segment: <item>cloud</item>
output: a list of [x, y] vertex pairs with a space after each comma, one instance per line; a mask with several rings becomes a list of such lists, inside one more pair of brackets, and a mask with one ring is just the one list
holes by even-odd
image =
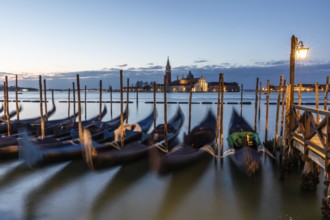
[[207, 60], [202, 59], [200, 60], [195, 60], [194, 63], [204, 63], [209, 61]]
[[129, 65], [127, 64], [121, 64], [123, 65], [118, 65], [118, 67], [123, 68], [123, 67], [127, 67]]
[[[182, 75], [186, 76], [190, 70], [195, 77], [205, 76], [208, 82], [217, 81], [220, 73], [225, 73], [225, 82], [236, 82], [240, 84], [244, 84], [244, 88], [251, 89], [255, 89], [255, 81], [258, 76], [264, 86], [269, 79], [272, 85], [277, 85], [281, 74], [283, 74], [286, 80], [289, 81], [289, 63], [285, 60], [280, 60], [276, 61], [273, 60], [265, 62], [257, 62], [252, 65], [242, 65], [227, 63], [223, 63], [212, 65], [196, 66], [198, 65], [185, 65], [172, 68], [172, 79]], [[47, 88], [57, 88], [66, 89], [72, 87], [72, 82], [76, 81], [76, 75], [79, 74], [81, 81], [81, 86], [87, 85], [88, 88], [98, 88], [101, 78], [105, 87], [110, 84], [115, 88], [119, 87], [119, 68], [105, 68], [107, 69], [70, 72], [55, 72], [47, 74], [43, 74], [43, 79], [48, 79]], [[297, 62], [295, 70], [295, 82], [314, 83], [317, 81], [321, 84], [325, 83], [326, 78], [329, 74], [330, 70], [330, 62], [324, 63], [315, 63], [311, 62], [307, 64]], [[130, 82], [134, 83], [139, 80], [151, 82], [155, 81], [162, 84], [164, 72], [164, 67], [159, 65], [152, 65], [145, 67], [131, 67], [123, 71], [124, 79], [130, 78]], [[19, 84], [21, 86], [33, 87], [38, 88], [38, 74], [26, 72], [18, 74]], [[10, 79], [10, 86], [15, 84], [14, 78], [16, 74], [10, 73], [0, 73], [3, 76], [8, 75]]]

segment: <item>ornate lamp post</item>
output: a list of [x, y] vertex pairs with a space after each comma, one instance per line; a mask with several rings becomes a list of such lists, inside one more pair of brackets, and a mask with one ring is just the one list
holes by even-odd
[[293, 126], [293, 120], [291, 110], [292, 107], [294, 102], [294, 80], [295, 62], [295, 58], [297, 57], [298, 60], [303, 60], [307, 58], [309, 50], [309, 48], [305, 48], [303, 43], [302, 41], [298, 41], [298, 38], [293, 35], [291, 39], [291, 45], [290, 64], [290, 83], [291, 87], [290, 94], [290, 128], [294, 127]]

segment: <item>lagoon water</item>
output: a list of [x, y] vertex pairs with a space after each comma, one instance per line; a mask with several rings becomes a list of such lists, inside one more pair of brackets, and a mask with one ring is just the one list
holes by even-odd
[[[316, 192], [305, 192], [300, 190], [300, 169], [296, 171], [283, 181], [279, 180], [279, 164], [265, 156], [260, 174], [252, 177], [245, 176], [236, 170], [229, 158], [225, 158], [222, 164], [212, 161], [203, 161], [185, 169], [166, 176], [159, 176], [149, 169], [148, 161], [141, 161], [120, 167], [116, 167], [97, 172], [89, 170], [83, 161], [77, 161], [54, 164], [43, 168], [31, 169], [22, 165], [22, 161], [16, 160], [0, 161], [0, 219], [7, 220], [36, 219], [76, 219], [81, 220], [104, 219], [169, 219], [173, 220], [190, 219], [291, 219], [322, 219], [320, 207], [324, 188], [322, 171], [320, 177], [320, 183]], [[152, 109], [153, 105], [144, 103], [153, 99], [152, 93], [139, 93], [139, 104], [136, 103], [136, 93], [130, 95], [131, 100], [129, 122], [135, 122], [148, 114]], [[56, 112], [49, 120], [67, 117], [68, 104], [59, 101], [67, 101], [67, 93], [55, 92]], [[203, 118], [207, 109], [211, 108], [215, 113], [217, 108], [216, 104], [192, 104], [192, 128]], [[243, 105], [243, 115], [253, 126], [254, 120], [254, 92], [245, 92], [243, 101], [251, 101], [252, 105]], [[21, 102], [23, 109], [21, 113], [21, 118], [27, 118], [39, 115], [39, 103]], [[265, 98], [263, 94], [260, 109], [260, 118], [257, 124], [260, 137], [264, 141], [266, 111]], [[193, 102], [217, 102], [217, 93], [193, 93]], [[227, 137], [227, 128], [230, 118], [232, 108], [240, 109], [239, 105], [224, 104], [224, 137]], [[276, 105], [270, 105], [269, 114], [269, 139], [274, 137]], [[183, 102], [188, 101], [189, 93], [168, 93], [168, 101]], [[87, 119], [99, 113], [99, 103], [88, 103], [87, 110]], [[179, 136], [182, 140], [183, 133], [188, 129], [188, 104], [180, 104], [186, 118]], [[21, 100], [38, 100], [39, 92], [28, 92], [19, 95]], [[240, 93], [225, 93], [225, 102], [240, 102]], [[156, 123], [163, 123], [163, 104], [157, 104], [158, 117]], [[303, 93], [303, 102], [315, 102], [314, 93]], [[168, 104], [168, 119], [177, 110], [178, 104]], [[99, 93], [87, 93], [88, 100], [98, 100]], [[113, 117], [120, 114], [119, 104], [113, 104]], [[106, 103], [108, 113], [103, 120], [110, 120], [110, 104]], [[277, 102], [277, 93], [271, 93], [271, 102]], [[103, 101], [109, 101], [109, 93], [103, 93]], [[119, 100], [119, 93], [113, 93], [113, 100]], [[157, 97], [157, 101], [163, 101], [163, 94], [159, 93]], [[15, 109], [15, 102], [10, 102], [10, 109]], [[10, 99], [14, 101], [14, 94], [10, 93]], [[225, 141], [225, 150], [229, 147]], [[51, 93], [46, 95], [50, 99]], [[47, 108], [51, 108], [50, 101]]]

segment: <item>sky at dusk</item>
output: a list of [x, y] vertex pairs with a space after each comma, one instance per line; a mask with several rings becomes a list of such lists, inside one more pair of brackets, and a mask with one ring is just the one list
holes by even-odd
[[69, 88], [77, 73], [81, 75], [82, 85], [97, 87], [101, 78], [105, 85], [110, 84], [118, 88], [119, 78], [119, 69], [124, 69], [124, 78], [129, 77], [132, 83], [138, 80], [162, 82], [168, 55], [172, 68], [172, 79], [184, 76], [191, 70], [195, 77], [205, 76], [207, 81], [217, 81], [219, 72], [225, 73], [225, 81], [234, 81], [244, 84], [246, 88], [254, 88], [256, 76], [265, 84], [267, 79], [271, 80], [271, 84], [277, 84], [282, 73], [288, 81], [289, 71], [290, 39], [293, 34], [303, 41], [306, 46], [311, 48], [308, 60], [296, 62], [296, 82], [312, 83], [316, 82], [324, 83], [326, 76], [330, 75], [330, 0], [311, 1], [307, 0], [278, 0], [274, 1], [260, 0], [202, 0], [169, 0], [165, 1], [139, 0], [47, 0], [0, 0], [0, 76], [8, 75], [12, 79], [16, 73], [20, 80], [20, 85], [38, 87], [37, 76], [40, 74], [47, 79], [47, 86], [51, 88]]

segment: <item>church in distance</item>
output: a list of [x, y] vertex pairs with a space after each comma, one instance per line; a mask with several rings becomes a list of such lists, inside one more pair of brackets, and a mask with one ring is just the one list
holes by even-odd
[[[182, 79], [177, 76], [177, 80], [172, 81], [170, 61], [169, 63], [169, 58], [168, 57], [167, 62], [165, 74], [167, 77], [167, 91], [172, 92], [187, 92], [190, 90], [190, 86], [192, 87], [192, 91], [195, 92], [214, 92], [218, 91], [218, 82], [206, 82], [206, 78], [202, 76], [196, 79], [190, 70], [186, 77], [182, 76]], [[225, 91], [230, 92], [239, 92], [240, 90], [238, 83], [234, 82], [226, 82], [224, 83], [225, 87]], [[163, 83], [156, 86], [158, 87], [158, 91], [162, 91], [164, 87]]]

